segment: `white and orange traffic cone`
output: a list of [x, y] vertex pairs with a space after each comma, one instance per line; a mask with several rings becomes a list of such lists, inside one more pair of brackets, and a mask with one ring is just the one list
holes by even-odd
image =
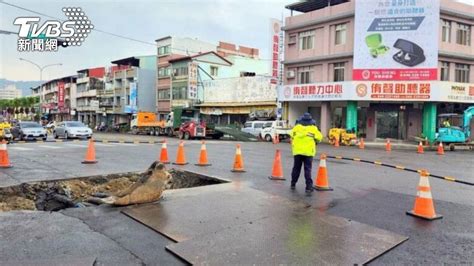
[[442, 142], [440, 142], [438, 146], [437, 153], [439, 155], [444, 155], [444, 148]]
[[359, 144], [359, 149], [365, 149], [365, 145], [364, 138], [361, 138]]
[[426, 170], [420, 170], [420, 177], [419, 184], [417, 188], [417, 194], [414, 205], [413, 210], [405, 212], [409, 215], [420, 218], [428, 220], [435, 220], [443, 217], [440, 215], [436, 214], [435, 210], [428, 177], [429, 175]]
[[168, 155], [167, 147], [167, 143], [166, 139], [165, 139], [162, 144], [162, 146], [161, 148], [159, 162], [163, 164], [168, 164], [170, 163]]
[[184, 147], [184, 142], [182, 141], [180, 141], [178, 148], [176, 160], [173, 164], [176, 165], [185, 165], [189, 163], [186, 161]]
[[326, 154], [321, 154], [319, 167], [318, 170], [314, 187], [316, 190], [323, 191], [331, 191], [334, 190], [330, 187], [329, 187], [327, 171], [326, 162]]
[[387, 139], [386, 142], [385, 149], [388, 153], [389, 152], [392, 150], [390, 139]]
[[200, 153], [199, 160], [197, 164], [194, 165], [201, 166], [209, 166], [211, 165], [208, 161], [206, 145], [205, 146], [205, 141], [202, 141]]
[[10, 163], [7, 148], [7, 143], [5, 140], [1, 140], [3, 141], [0, 144], [0, 168], [11, 168], [12, 166]]
[[85, 160], [81, 162], [83, 163], [81, 164], [94, 164], [98, 162], [96, 159], [96, 155], [95, 150], [94, 140], [91, 138], [89, 141], [87, 151], [85, 156]]
[[240, 144], [237, 144], [236, 146], [236, 150], [234, 162], [232, 172], [245, 172], [244, 168], [244, 164], [241, 149]]
[[340, 146], [339, 137], [337, 137], [336, 136], [335, 141], [334, 147], [339, 147]]
[[420, 141], [417, 149], [417, 153], [419, 154], [423, 154], [424, 153], [423, 144], [422, 146], [422, 141]]
[[276, 150], [276, 151], [272, 169], [272, 173], [270, 177], [269, 175], [269, 179], [274, 180], [285, 180], [284, 176], [283, 175], [283, 171], [281, 159], [281, 153], [279, 149]]

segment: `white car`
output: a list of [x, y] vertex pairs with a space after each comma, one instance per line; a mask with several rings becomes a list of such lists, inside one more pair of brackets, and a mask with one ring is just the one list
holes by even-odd
[[64, 137], [65, 139], [72, 138], [91, 138], [93, 133], [92, 130], [81, 122], [77, 121], [65, 121], [57, 124], [57, 125], [54, 129], [53, 133], [53, 137], [56, 139], [60, 137]]
[[289, 138], [290, 133], [291, 129], [288, 126], [287, 121], [269, 121], [264, 124], [262, 129], [260, 132], [260, 138], [265, 140], [269, 142], [273, 141], [273, 140], [276, 135], [280, 139], [284, 139]]
[[245, 132], [253, 135], [257, 137], [258, 135], [259, 137], [260, 131], [261, 131], [263, 126], [267, 121], [247, 121], [246, 123], [245, 121], [244, 127], [240, 130], [243, 132]]

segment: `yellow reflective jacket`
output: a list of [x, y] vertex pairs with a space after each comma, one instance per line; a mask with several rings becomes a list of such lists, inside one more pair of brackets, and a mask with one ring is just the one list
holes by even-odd
[[316, 126], [312, 125], [305, 126], [298, 124], [292, 129], [290, 134], [292, 141], [292, 151], [293, 155], [315, 156], [316, 152], [316, 144], [320, 142], [323, 137], [321, 133]]

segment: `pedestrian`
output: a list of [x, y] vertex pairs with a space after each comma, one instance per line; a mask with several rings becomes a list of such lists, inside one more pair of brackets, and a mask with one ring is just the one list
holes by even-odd
[[321, 142], [323, 136], [316, 126], [314, 121], [309, 113], [305, 113], [298, 121], [298, 122], [292, 130], [290, 134], [292, 142], [292, 151], [294, 158], [294, 163], [291, 176], [291, 189], [294, 190], [300, 175], [302, 165], [304, 165], [304, 173], [306, 185], [306, 193], [311, 193], [313, 190], [313, 183], [311, 174], [312, 170], [312, 162], [316, 152], [316, 147], [319, 142]]

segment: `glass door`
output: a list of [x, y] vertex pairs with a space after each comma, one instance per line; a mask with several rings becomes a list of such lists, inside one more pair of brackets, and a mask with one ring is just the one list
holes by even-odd
[[399, 115], [398, 111], [376, 111], [376, 137], [378, 138], [387, 139], [385, 138], [398, 139], [399, 137]]

